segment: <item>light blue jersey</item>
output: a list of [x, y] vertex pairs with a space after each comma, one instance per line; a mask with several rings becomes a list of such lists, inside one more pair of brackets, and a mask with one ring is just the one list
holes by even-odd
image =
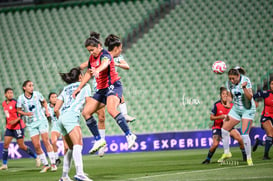
[[49, 111], [52, 123], [57, 122], [57, 118], [54, 112], [54, 107], [51, 107], [50, 103], [48, 103], [48, 111]]
[[244, 92], [242, 87], [242, 83], [244, 82], [248, 82], [247, 83], [246, 87], [247, 89], [252, 88], [252, 85], [248, 77], [244, 76], [245, 75], [240, 75], [240, 82], [236, 85], [233, 84], [229, 81], [226, 82], [226, 87], [228, 91], [232, 93], [233, 97], [233, 101], [234, 105], [241, 109], [246, 108], [244, 109], [249, 109], [255, 107], [254, 101], [253, 98], [250, 100], [249, 100], [245, 97]]
[[74, 112], [79, 114], [79, 116], [81, 111], [82, 111], [86, 96], [87, 97], [91, 97], [91, 89], [89, 85], [87, 84], [83, 87], [74, 100], [73, 96], [72, 98], [72, 93], [79, 87], [80, 83], [81, 82], [75, 82], [64, 87], [63, 91], [61, 93], [58, 97], [58, 99], [63, 101], [63, 105], [61, 111], [62, 115], [63, 114], [67, 112]]
[[17, 101], [17, 106], [18, 108], [22, 108], [22, 111], [27, 112], [32, 112], [33, 114], [33, 116], [25, 116], [23, 117], [28, 127], [31, 123], [32, 126], [36, 124], [39, 124], [39, 122], [43, 122], [43, 121], [47, 122], [47, 120], [42, 107], [41, 102], [43, 102], [45, 100], [41, 93], [36, 91], [34, 91], [31, 98], [27, 98], [24, 94], [20, 95]]

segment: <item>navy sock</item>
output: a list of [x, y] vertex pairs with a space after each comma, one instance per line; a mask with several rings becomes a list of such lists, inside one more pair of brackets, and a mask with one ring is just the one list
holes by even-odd
[[27, 145], [27, 149], [26, 152], [31, 156], [36, 159], [37, 157], [36, 153], [32, 151], [34, 150], [30, 149]]
[[271, 147], [273, 138], [268, 136], [266, 138], [265, 145], [264, 156], [267, 156], [268, 158], [268, 155], [270, 148]]
[[98, 128], [96, 119], [92, 116], [86, 120], [86, 124], [93, 135], [95, 139], [96, 140], [100, 140], [101, 138]]
[[3, 164], [6, 165], [7, 164], [8, 156], [8, 149], [3, 149], [3, 153], [2, 151], [3, 156], [2, 154], [3, 160]]
[[241, 149], [241, 153], [242, 153], [243, 160], [246, 160], [247, 158], [247, 157], [245, 149]]
[[126, 136], [130, 134], [130, 131], [127, 123], [124, 117], [120, 112], [114, 119], [115, 119], [119, 126], [125, 134]]
[[214, 150], [213, 152], [209, 151], [207, 156], [207, 160], [210, 160], [215, 152]]
[[264, 146], [265, 144], [265, 142], [264, 141], [259, 139], [258, 141], [258, 145]]

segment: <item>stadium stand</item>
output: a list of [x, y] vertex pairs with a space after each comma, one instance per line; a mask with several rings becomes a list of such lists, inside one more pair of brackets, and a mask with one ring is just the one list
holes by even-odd
[[[37, 89], [46, 96], [50, 91], [57, 90], [64, 85], [57, 74], [69, 70], [72, 66], [77, 66], [88, 58], [88, 52], [84, 49], [83, 42], [88, 37], [90, 29], [102, 33], [102, 41], [110, 32], [119, 35], [125, 39], [131, 32], [144, 33], [123, 53], [131, 67], [130, 71], [119, 70], [124, 88], [124, 93], [130, 115], [136, 116], [138, 120], [130, 126], [137, 133], [176, 131], [199, 129], [209, 129], [209, 122], [210, 109], [219, 96], [219, 87], [224, 86], [227, 76], [214, 74], [211, 70], [211, 66], [215, 60], [225, 61], [229, 68], [239, 65], [245, 68], [255, 87], [261, 81], [261, 77], [273, 68], [273, 56], [272, 43], [273, 37], [272, 14], [273, 3], [269, 0], [260, 1], [236, 0], [229, 1], [219, 0], [190, 0], [180, 1], [175, 7], [162, 16], [158, 17], [155, 12], [161, 9], [165, 1], [145, 0], [141, 1], [126, 1], [106, 3], [94, 5], [88, 4], [32, 9], [5, 11], [0, 12], [0, 43], [1, 47], [0, 66], [5, 68], [0, 72], [1, 92], [8, 86], [14, 87], [16, 96], [22, 93], [21, 84], [26, 79], [31, 79], [35, 84]], [[122, 134], [114, 120], [107, 114], [107, 135]], [[149, 18], [149, 28], [147, 33], [142, 32], [140, 27], [144, 26]], [[259, 114], [263, 108], [259, 107], [254, 125], [259, 126]], [[83, 125], [85, 136], [90, 135]], [[1, 111], [0, 118], [4, 121], [4, 116]]]

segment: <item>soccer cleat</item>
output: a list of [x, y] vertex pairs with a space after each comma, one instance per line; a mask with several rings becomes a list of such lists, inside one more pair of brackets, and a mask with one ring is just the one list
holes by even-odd
[[93, 180], [89, 178], [85, 175], [75, 175], [74, 178], [76, 181], [93, 181]]
[[217, 162], [220, 163], [221, 163], [225, 161], [225, 160], [231, 158], [232, 156], [233, 155], [229, 152], [228, 154], [224, 154], [226, 153], [222, 154], [222, 155], [220, 159], [219, 158]]
[[58, 180], [61, 181], [73, 181], [68, 177], [62, 177]]
[[136, 138], [137, 138], [136, 135], [135, 135], [131, 133], [132, 134], [127, 135], [126, 137], [128, 144], [128, 149], [130, 149], [134, 146]]
[[41, 162], [40, 158], [37, 157], [35, 160], [36, 162], [36, 167], [39, 168], [41, 164]]
[[51, 167], [51, 171], [53, 172], [57, 171], [57, 166], [54, 164], [52, 164]]
[[265, 156], [264, 155], [263, 160], [269, 160], [272, 159], [268, 156]]
[[209, 164], [210, 162], [210, 160], [206, 159], [201, 163], [204, 164]]
[[126, 114], [125, 116], [124, 114], [124, 117], [127, 122], [127, 123], [132, 122], [133, 122], [137, 119], [134, 117], [130, 116]]
[[247, 159], [247, 162], [248, 166], [253, 166], [252, 158], [248, 158], [250, 159]]
[[255, 152], [256, 151], [259, 144], [259, 139], [257, 138], [256, 137], [255, 142], [253, 146], [252, 151]]
[[0, 170], [8, 170], [8, 168], [6, 164], [5, 165], [3, 164], [0, 168]]
[[108, 145], [105, 145], [101, 147], [98, 151], [98, 155], [101, 157], [103, 157], [105, 152], [105, 150], [107, 146]]
[[61, 160], [59, 159], [60, 158], [56, 159], [56, 164], [57, 168], [61, 163]]
[[91, 150], [90, 149], [89, 154], [93, 154], [96, 153], [99, 149], [105, 145], [106, 145], [106, 143], [105, 139], [101, 139], [97, 141], [96, 141], [93, 146]]
[[44, 165], [41, 170], [40, 173], [44, 173], [48, 171], [50, 168], [50, 166], [46, 165]]

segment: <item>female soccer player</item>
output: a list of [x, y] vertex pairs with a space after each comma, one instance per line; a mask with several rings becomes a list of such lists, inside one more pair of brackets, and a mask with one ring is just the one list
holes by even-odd
[[256, 109], [255, 104], [253, 98], [252, 90], [252, 86], [249, 78], [241, 74], [240, 74], [238, 70], [233, 68], [229, 70], [228, 75], [229, 79], [226, 86], [228, 91], [228, 99], [233, 99], [234, 106], [233, 106], [224, 122], [222, 129], [221, 128], [222, 134], [222, 139], [223, 143], [224, 153], [221, 158], [222, 159], [230, 158], [231, 154], [229, 148], [229, 133], [231, 129], [241, 121], [241, 132], [243, 140], [245, 147], [247, 158], [247, 165], [252, 166], [253, 164], [251, 156], [251, 144], [249, 134], [251, 128], [252, 122], [255, 116]]
[[[40, 92], [34, 91], [34, 87], [32, 82], [30, 80], [26, 80], [23, 84], [22, 89], [23, 87], [24, 94], [20, 95], [18, 99], [17, 106], [17, 112], [23, 116], [30, 134], [31, 140], [34, 146], [35, 150], [44, 166], [40, 172], [42, 173], [47, 171], [50, 167], [48, 163], [47, 159], [41, 147], [40, 140], [40, 134], [46, 148], [49, 158], [51, 162], [51, 171], [56, 171], [57, 169], [55, 162], [55, 157], [53, 149], [51, 144], [49, 140], [48, 131], [48, 122], [46, 116], [49, 117], [50, 115], [47, 105], [46, 101]], [[46, 117], [42, 107], [42, 105], [45, 109]]]
[[263, 98], [264, 100], [264, 109], [262, 112], [260, 121], [261, 123], [261, 128], [265, 130], [267, 136], [266, 138], [265, 145], [264, 142], [263, 141], [257, 138], [255, 143], [253, 147], [253, 152], [255, 152], [259, 144], [260, 145], [264, 145], [265, 147], [264, 151], [264, 155], [263, 160], [267, 160], [271, 159], [269, 156], [269, 152], [271, 145], [272, 147], [273, 133], [273, 128], [272, 123], [273, 125], [273, 79], [269, 81], [270, 89], [271, 90], [263, 91], [261, 90], [259, 91], [253, 96], [255, 100], [259, 98]]
[[[63, 164], [63, 173], [60, 181], [69, 181], [70, 179], [68, 175], [70, 168], [71, 161], [72, 155], [75, 163], [76, 170], [76, 174], [74, 177], [75, 180], [82, 181], [92, 181], [83, 173], [82, 149], [82, 145], [83, 145], [81, 128], [79, 122], [80, 115], [84, 105], [91, 97], [91, 90], [88, 84], [83, 87], [80, 92], [75, 99], [72, 98], [72, 94], [78, 87], [82, 78], [80, 68], [72, 68], [69, 73], [62, 73], [60, 74], [63, 81], [67, 83], [68, 85], [64, 87], [61, 93], [58, 97], [57, 102], [54, 109], [55, 115], [59, 118], [58, 123], [61, 129], [61, 132], [65, 139], [68, 145], [69, 149], [64, 157]], [[61, 110], [61, 116], [60, 113], [60, 108]]]
[[8, 158], [8, 151], [9, 145], [14, 137], [15, 138], [16, 138], [20, 149], [24, 150], [26, 152], [31, 156], [36, 159], [36, 167], [40, 167], [40, 160], [37, 156], [36, 153], [33, 152], [31, 148], [24, 144], [24, 132], [25, 124], [18, 113], [17, 114], [16, 104], [16, 100], [12, 98], [14, 97], [13, 90], [12, 88], [6, 88], [5, 90], [5, 94], [6, 100], [2, 102], [2, 106], [6, 117], [6, 127], [4, 139], [3, 152], [3, 163], [1, 167], [0, 166], [0, 170], [7, 170], [8, 168], [7, 164]]
[[[202, 163], [203, 164], [209, 164], [212, 157], [214, 153], [219, 145], [221, 138], [221, 130], [223, 123], [223, 118], [224, 120], [232, 107], [234, 105], [228, 101], [227, 102], [227, 97], [228, 93], [226, 88], [221, 86], [220, 91], [220, 100], [214, 103], [214, 105], [211, 113], [210, 118], [214, 123], [212, 127], [213, 141], [213, 143], [209, 150], [207, 157]], [[232, 129], [230, 132], [231, 136], [236, 140], [237, 140], [240, 145], [240, 148], [242, 152], [243, 158], [243, 160], [246, 160], [246, 158], [244, 146], [243, 141], [240, 134], [237, 129]], [[222, 160], [218, 160], [219, 163]]]
[[89, 81], [92, 76], [96, 77], [97, 87], [98, 91], [94, 94], [91, 100], [86, 104], [84, 109], [83, 114], [88, 124], [90, 130], [94, 136], [96, 141], [93, 147], [89, 153], [93, 154], [106, 144], [105, 139], [102, 139], [99, 133], [96, 121], [92, 115], [98, 110], [103, 107], [107, 106], [108, 113], [115, 119], [122, 130], [125, 134], [127, 139], [129, 149], [135, 144], [136, 136], [132, 134], [123, 115], [117, 110], [117, 108], [121, 101], [122, 95], [122, 86], [119, 80], [118, 74], [115, 69], [115, 64], [112, 56], [117, 56], [121, 53], [122, 45], [114, 48], [118, 49], [118, 50], [116, 55], [110, 55], [109, 52], [103, 49], [99, 39], [100, 34], [92, 32], [87, 40], [86, 39], [85, 45], [86, 49], [91, 53], [89, 60], [88, 70], [85, 74], [83, 80], [78, 88], [74, 91], [73, 96], [74, 97], [80, 92], [82, 87]]

